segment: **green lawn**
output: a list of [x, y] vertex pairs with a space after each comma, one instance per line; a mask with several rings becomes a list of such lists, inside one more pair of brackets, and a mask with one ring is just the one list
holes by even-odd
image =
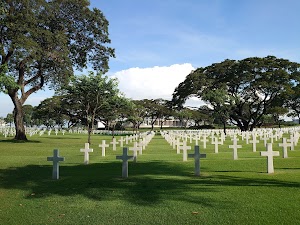
[[[281, 150], [276, 143], [272, 149], [280, 151], [281, 156], [274, 159], [275, 174], [267, 174], [266, 158], [259, 155], [259, 151], [266, 151], [261, 142], [258, 146], [256, 154], [252, 152], [251, 146], [239, 141], [244, 147], [238, 151], [239, 160], [233, 160], [232, 151], [228, 145], [233, 143], [227, 139], [223, 146], [219, 146], [219, 153], [215, 155], [212, 145], [208, 145], [206, 150], [201, 148], [201, 152], [207, 154], [207, 159], [201, 159], [201, 177], [194, 177], [194, 160], [189, 158], [187, 163], [182, 161], [182, 155], [177, 155], [175, 150], [159, 135], [155, 136], [141, 156], [138, 156], [137, 163], [129, 162], [129, 179], [121, 179], [121, 161], [114, 158], [122, 153], [121, 147], [115, 153], [110, 146], [106, 153], [106, 157], [101, 157], [101, 150], [98, 146], [102, 139], [111, 140], [112, 137], [93, 135], [91, 147], [95, 150], [90, 155], [90, 165], [83, 165], [83, 154], [78, 149], [84, 148], [84, 144], [87, 139], [86, 135], [76, 134], [64, 134], [66, 135], [36, 136], [30, 137], [30, 142], [24, 143], [14, 143], [1, 136], [0, 141], [0, 224], [145, 224], [288, 224], [299, 224], [300, 218], [299, 208], [300, 198], [300, 152], [297, 146], [295, 151], [289, 151], [289, 158], [283, 159]], [[54, 148], [60, 149], [60, 155], [65, 157], [66, 161], [60, 164], [60, 180], [51, 180], [52, 164], [46, 160], [47, 156], [51, 156]]]

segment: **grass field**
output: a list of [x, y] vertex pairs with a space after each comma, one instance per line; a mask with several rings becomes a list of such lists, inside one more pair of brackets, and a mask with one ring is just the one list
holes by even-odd
[[[156, 135], [149, 144], [141, 156], [138, 156], [137, 163], [129, 162], [129, 179], [121, 179], [121, 161], [114, 158], [122, 152], [120, 147], [115, 153], [110, 146], [106, 153], [107, 157], [101, 157], [101, 150], [98, 146], [102, 139], [111, 140], [109, 136], [93, 136], [91, 147], [95, 150], [90, 155], [90, 165], [83, 165], [83, 155], [80, 151], [87, 139], [86, 135], [76, 134], [57, 135], [30, 137], [30, 142], [22, 143], [14, 143], [8, 139], [0, 138], [0, 224], [135, 224], [285, 224], [289, 225], [300, 223], [299, 205], [300, 201], [300, 152], [297, 146], [295, 151], [289, 151], [289, 158], [275, 157], [274, 162], [275, 174], [267, 174], [266, 157], [260, 157], [259, 152], [266, 150], [260, 142], [257, 148], [257, 152], [253, 154], [250, 144], [246, 145], [242, 140], [238, 142], [244, 146], [238, 152], [239, 160], [233, 160], [232, 151], [228, 145], [233, 143], [228, 139], [223, 145], [219, 146], [219, 153], [215, 155], [212, 145], [208, 145], [206, 150], [201, 148], [201, 152], [207, 154], [207, 159], [201, 159], [201, 177], [194, 177], [194, 162], [192, 158], [183, 163], [181, 154], [177, 154], [161, 135]], [[65, 157], [65, 162], [60, 163], [60, 180], [51, 180], [52, 164], [46, 160], [47, 156], [51, 156], [54, 148], [60, 149], [60, 155]], [[276, 143], [272, 149], [282, 152]]]

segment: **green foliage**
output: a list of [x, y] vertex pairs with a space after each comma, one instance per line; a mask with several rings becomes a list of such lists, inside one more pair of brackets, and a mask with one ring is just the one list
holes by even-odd
[[114, 57], [114, 49], [108, 47], [110, 40], [108, 36], [108, 22], [102, 12], [98, 9], [89, 9], [89, 1], [83, 0], [68, 0], [62, 1], [56, 0], [52, 1], [42, 0], [6, 0], [1, 2], [0, 9], [0, 57], [1, 65], [7, 65], [8, 72], [3, 73], [4, 68], [0, 67], [0, 89], [9, 95], [15, 106], [16, 139], [21, 139], [26, 140], [23, 118], [22, 106], [30, 95], [44, 87], [46, 83], [50, 88], [57, 89], [61, 86], [68, 84], [70, 78], [73, 74], [73, 68], [81, 70], [89, 65], [94, 69], [103, 73], [107, 72], [109, 68], [108, 63], [110, 57]]
[[288, 101], [285, 101], [283, 105], [289, 108], [290, 110], [288, 116], [295, 117], [299, 119], [299, 124], [300, 122], [300, 87], [299, 85], [292, 88], [293, 92], [291, 93], [290, 94], [287, 100]]
[[118, 84], [116, 79], [110, 79], [106, 76], [104, 76], [99, 72], [96, 74], [90, 71], [88, 75], [73, 76], [69, 85], [61, 88], [61, 90], [56, 94], [62, 97], [62, 103], [69, 114], [71, 114], [79, 120], [88, 127], [89, 133], [89, 139], [90, 137], [90, 133], [94, 126], [96, 118], [101, 118], [101, 116], [105, 115], [108, 117], [110, 116], [108, 110], [115, 112], [122, 103], [119, 92], [118, 88]]
[[300, 64], [283, 59], [279, 59], [273, 56], [262, 58], [254, 57], [236, 61], [234, 60], [226, 60], [220, 63], [216, 63], [204, 68], [199, 68], [186, 77], [185, 81], [179, 84], [173, 95], [173, 100], [174, 104], [180, 107], [191, 96], [196, 96], [210, 104], [223, 122], [229, 119], [242, 130], [251, 130], [262, 121], [262, 116], [266, 114], [268, 109], [280, 105], [283, 99], [288, 100], [291, 93], [295, 93], [294, 89], [299, 86], [300, 74]]
[[16, 83], [13, 76], [7, 74], [8, 72], [7, 65], [5, 64], [1, 65], [0, 66], [0, 92], [2, 92], [6, 94], [8, 94], [8, 90], [10, 89], [19, 88], [19, 87]]
[[42, 124], [48, 127], [54, 127], [55, 125], [62, 126], [64, 125], [67, 118], [63, 113], [64, 111], [64, 106], [62, 105], [61, 98], [60, 96], [53, 96], [53, 97], [43, 100], [38, 106], [33, 109], [32, 119], [36, 125], [42, 125]]
[[5, 122], [11, 125], [13, 123], [14, 119], [13, 114], [12, 113], [8, 113], [6, 117], [4, 119]]

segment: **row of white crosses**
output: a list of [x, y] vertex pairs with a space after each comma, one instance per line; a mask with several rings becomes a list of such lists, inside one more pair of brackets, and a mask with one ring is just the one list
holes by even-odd
[[[253, 147], [253, 152], [256, 152], [256, 144], [260, 142], [256, 139], [257, 135], [261, 137], [259, 138], [264, 141], [264, 145], [268, 150], [265, 152], [261, 152], [261, 156], [267, 156], [267, 168], [268, 173], [274, 173], [273, 160], [273, 156], [279, 156], [279, 152], [273, 152], [272, 147], [273, 139], [278, 140], [278, 138], [282, 138], [283, 133], [291, 132], [289, 142], [291, 143], [287, 143], [287, 139], [283, 137], [283, 143], [278, 145], [283, 148], [283, 158], [287, 158], [287, 148], [290, 147], [292, 151], [294, 146], [296, 145], [299, 138], [299, 133], [296, 131], [285, 130], [285, 132], [281, 130], [275, 130], [275, 134], [273, 134], [273, 130], [266, 132], [261, 132], [261, 129], [254, 132], [244, 132], [240, 133], [240, 135], [244, 141], [246, 139], [246, 143], [252, 143]], [[183, 152], [183, 161], [187, 161], [186, 151], [192, 148], [186, 145], [188, 135], [185, 130], [183, 134], [181, 134], [177, 131], [175, 135], [169, 130], [170, 134], [162, 132], [162, 134], [165, 138], [170, 144], [174, 149], [177, 145], [177, 154], [179, 154], [181, 149]], [[218, 145], [223, 143], [225, 139], [225, 135], [221, 133], [219, 138], [215, 136], [216, 132], [207, 132], [204, 134], [202, 134], [205, 145], [202, 147], [206, 147], [206, 140], [207, 134], [210, 134], [211, 142], [215, 147], [213, 152], [218, 153]], [[239, 132], [233, 131], [235, 132], [229, 132], [233, 137], [233, 144], [228, 147], [233, 149], [233, 159], [236, 160], [238, 159], [237, 149], [243, 147], [237, 144], [238, 140], [236, 136]], [[198, 131], [194, 131], [199, 133], [189, 134], [190, 142], [191, 144], [191, 140], [195, 140], [197, 146], [201, 135]], [[271, 144], [266, 142], [271, 138]], [[180, 139], [183, 139], [182, 146], [181, 145]], [[249, 140], [251, 135], [253, 140]], [[192, 137], [194, 134], [194, 138]]]
[[15, 134], [15, 129], [14, 129], [11, 127], [1, 127], [0, 133], [1, 132], [5, 138], [12, 136], [16, 135]]
[[[65, 161], [65, 158], [59, 156], [59, 151], [60, 150], [56, 149], [53, 152], [53, 156], [49, 157], [47, 157], [47, 161], [52, 161], [53, 163], [52, 175], [52, 179], [59, 179], [59, 162], [64, 161]], [[128, 160], [132, 158], [134, 159], [134, 156], [128, 156], [128, 148], [124, 146], [123, 151], [123, 155], [119, 156], [116, 156], [116, 159], [122, 159], [123, 163], [122, 164], [122, 177], [127, 179], [128, 175]], [[142, 138], [140, 142], [141, 143], [140, 147], [139, 147], [137, 142], [134, 142], [134, 146], [133, 148], [129, 148], [130, 150], [137, 151], [136, 149], [137, 149], [141, 152], [144, 146], [148, 144], [154, 136], [156, 134], [152, 131], [149, 135], [141, 134], [138, 136]], [[88, 164], [89, 162], [89, 153], [94, 151], [94, 150], [89, 148], [89, 143], [85, 143], [85, 147], [84, 149], [80, 149], [80, 152], [84, 152], [84, 164]], [[105, 149], [105, 139], [104, 142], [101, 142]], [[103, 149], [102, 151], [102, 156], [103, 154]], [[136, 139], [136, 137], [133, 138]]]
[[[199, 146], [196, 144], [194, 148], [194, 153], [192, 154], [187, 154], [187, 150], [191, 150], [191, 146], [187, 146], [186, 140], [185, 139], [182, 143], [182, 147], [179, 143], [178, 146], [180, 147], [176, 150], [178, 151], [178, 149], [183, 151], [183, 161], [187, 161], [187, 158], [194, 158], [195, 164], [195, 176], [200, 176], [200, 159], [202, 158], [206, 158], [206, 154], [202, 154], [201, 155]], [[173, 140], [174, 140], [172, 136], [165, 132], [161, 131], [161, 135], [173, 146]], [[178, 140], [180, 139], [175, 139]]]

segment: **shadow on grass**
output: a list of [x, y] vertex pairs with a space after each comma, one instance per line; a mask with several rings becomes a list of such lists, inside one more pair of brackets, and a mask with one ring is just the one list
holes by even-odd
[[28, 141], [20, 140], [11, 139], [7, 139], [5, 140], [0, 140], [0, 142], [9, 143], [23, 143], [21, 144], [26, 143], [42, 143], [40, 141], [26, 140]]
[[[228, 202], [217, 202], [216, 199], [206, 197], [220, 190], [219, 186], [264, 186], [287, 187], [299, 187], [299, 183], [293, 182], [285, 182], [272, 179], [243, 178], [239, 177], [222, 175], [194, 177], [192, 172], [186, 171], [186, 168], [175, 163], [157, 162], [147, 162], [129, 163], [129, 178], [123, 180], [120, 176], [121, 172], [121, 162], [108, 162], [86, 165], [64, 166], [62, 162], [60, 169], [60, 180], [51, 180], [52, 166], [44, 166], [30, 165], [23, 167], [4, 169], [0, 170], [0, 188], [25, 190], [29, 192], [27, 198], [42, 198], [54, 195], [67, 196], [82, 195], [82, 196], [95, 201], [102, 201], [123, 200], [133, 204], [155, 206], [155, 204], [169, 200], [195, 203], [207, 207], [217, 207], [221, 208], [234, 203]], [[208, 195], [203, 193], [210, 193]]]
[[60, 140], [69, 139], [82, 139], [80, 137], [76, 137], [62, 136], [47, 136], [43, 137], [40, 138], [58, 139]]

